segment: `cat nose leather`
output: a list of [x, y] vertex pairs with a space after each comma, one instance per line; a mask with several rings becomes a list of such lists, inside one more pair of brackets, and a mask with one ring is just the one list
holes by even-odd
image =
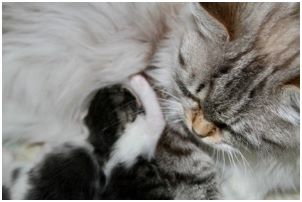
[[190, 110], [190, 111], [186, 113], [187, 115], [187, 119], [186, 117], [188, 127], [190, 128], [191, 132], [192, 132], [199, 136], [204, 137], [210, 136], [214, 135], [217, 131], [217, 127], [212, 123], [208, 121], [205, 119], [201, 110], [198, 111], [194, 110]]
[[198, 116], [194, 121], [192, 124], [192, 128], [196, 134], [202, 137], [205, 137], [213, 135], [215, 132], [215, 125], [210, 122], [207, 121], [203, 116], [197, 115]]

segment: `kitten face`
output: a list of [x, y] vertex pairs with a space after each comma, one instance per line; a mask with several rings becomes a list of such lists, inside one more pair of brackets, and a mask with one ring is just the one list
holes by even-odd
[[[262, 151], [273, 149], [297, 148], [299, 141], [298, 133], [299, 127], [299, 88], [294, 85], [286, 85], [299, 77], [299, 25], [299, 14], [293, 4], [271, 4], [265, 5], [267, 10], [261, 9], [261, 5], [251, 5], [236, 8], [240, 14], [255, 9], [259, 10], [256, 17], [248, 16], [247, 21], [259, 21], [250, 28], [240, 20], [232, 33], [228, 32], [228, 27], [208, 14], [210, 13], [201, 8], [197, 11], [193, 11], [198, 30], [183, 34], [178, 53], [174, 53], [171, 78], [171, 84], [168, 88], [173, 96], [170, 96], [169, 108], [173, 110], [173, 115], [169, 112], [167, 119], [178, 120], [184, 131], [190, 131], [202, 141], [219, 149], [224, 145], [239, 148], [256, 149]], [[278, 39], [277, 45], [271, 43], [272, 38]], [[285, 8], [289, 9], [284, 14], [280, 11]], [[274, 33], [269, 32], [270, 27], [274, 27]], [[285, 20], [290, 17], [291, 23]], [[264, 18], [259, 20], [259, 15]]]

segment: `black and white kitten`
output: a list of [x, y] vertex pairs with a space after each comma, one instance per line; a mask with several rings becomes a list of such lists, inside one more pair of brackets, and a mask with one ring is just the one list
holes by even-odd
[[[29, 168], [17, 168], [12, 172], [13, 180], [11, 190], [5, 189], [6, 193], [10, 192], [11, 198], [34, 199], [91, 199], [108, 198], [112, 199], [117, 198], [139, 198], [148, 197], [143, 190], [142, 183], [136, 182], [137, 186], [128, 186], [148, 174], [148, 178], [157, 177], [156, 172], [149, 161], [152, 157], [158, 140], [164, 128], [164, 121], [154, 93], [146, 81], [140, 76], [135, 76], [126, 84], [138, 97], [144, 107], [144, 112], [137, 107], [135, 98], [126, 90], [120, 86], [115, 86], [102, 89], [98, 92], [92, 101], [88, 114], [85, 119], [90, 131], [89, 142], [93, 145], [93, 149], [84, 146], [80, 146], [70, 143], [62, 145], [52, 149], [37, 163], [33, 163]], [[122, 183], [127, 180], [127, 184]]]
[[190, 198], [190, 196], [180, 196], [182, 192], [179, 187], [189, 192], [197, 183], [204, 194], [199, 195], [200, 199], [214, 199], [218, 196], [216, 186], [212, 186], [214, 180], [212, 176], [200, 180], [197, 176], [185, 175], [175, 172], [167, 173], [159, 167], [153, 156], [159, 138], [164, 128], [164, 122], [161, 111], [153, 91], [145, 79], [140, 76], [135, 76], [126, 85], [139, 98], [140, 104], [121, 84], [99, 90], [92, 101], [85, 121], [90, 131], [89, 142], [93, 146], [92, 150], [86, 147], [69, 144], [65, 144], [53, 149], [44, 156], [40, 162], [34, 165], [29, 169], [17, 168], [12, 172], [13, 184], [10, 190], [5, 186], [3, 190], [3, 198], [17, 198], [23, 193], [22, 199], [161, 199]]

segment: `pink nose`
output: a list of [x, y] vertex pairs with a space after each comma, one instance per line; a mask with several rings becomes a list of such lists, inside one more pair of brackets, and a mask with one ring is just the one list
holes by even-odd
[[186, 113], [186, 123], [191, 131], [192, 132], [199, 136], [204, 137], [210, 136], [215, 134], [216, 133], [218, 129], [214, 124], [210, 122], [205, 119], [201, 110], [188, 110]]

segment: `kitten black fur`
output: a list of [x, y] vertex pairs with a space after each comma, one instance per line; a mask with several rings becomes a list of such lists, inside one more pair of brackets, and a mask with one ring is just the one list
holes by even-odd
[[82, 199], [96, 199], [99, 188], [99, 168], [94, 158], [88, 151], [83, 148], [78, 148], [68, 145], [64, 145], [64, 152], [53, 153], [46, 156], [43, 162], [34, 169], [30, 171], [29, 176], [30, 189], [25, 198], [29, 200], [46, 199], [50, 199], [55, 200], [59, 199], [63, 200]]

